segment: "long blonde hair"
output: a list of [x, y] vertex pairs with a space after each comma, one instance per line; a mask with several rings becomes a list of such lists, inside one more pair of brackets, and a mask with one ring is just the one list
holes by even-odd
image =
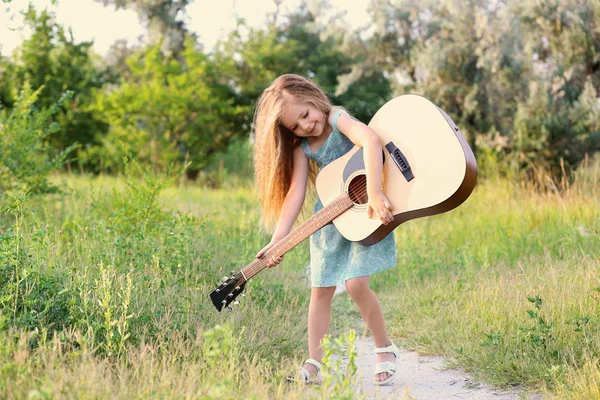
[[[285, 74], [274, 80], [263, 92], [257, 101], [254, 117], [254, 166], [255, 188], [262, 206], [261, 221], [264, 228], [269, 229], [274, 227], [279, 217], [283, 203], [291, 184], [294, 148], [300, 144], [300, 139], [282, 124], [283, 115], [286, 105], [292, 102], [298, 104], [309, 104], [321, 110], [327, 122], [332, 105], [326, 94], [315, 83], [304, 77], [293, 74]], [[316, 174], [316, 165], [311, 161], [309, 171], [310, 181], [313, 185]]]

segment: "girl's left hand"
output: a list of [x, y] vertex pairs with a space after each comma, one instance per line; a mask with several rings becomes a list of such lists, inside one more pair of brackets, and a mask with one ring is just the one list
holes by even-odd
[[391, 205], [386, 197], [383, 192], [379, 191], [368, 196], [368, 208], [367, 212], [370, 219], [371, 218], [376, 217], [380, 219], [384, 225], [392, 222], [394, 218]]
[[[267, 266], [267, 267], [272, 268], [278, 265], [283, 259], [283, 255], [279, 256], [277, 256], [273, 255], [269, 260]], [[271, 242], [257, 253], [256, 258], [258, 259], [262, 258], [265, 253], [273, 243], [275, 243], [280, 240], [278, 239], [273, 239]]]

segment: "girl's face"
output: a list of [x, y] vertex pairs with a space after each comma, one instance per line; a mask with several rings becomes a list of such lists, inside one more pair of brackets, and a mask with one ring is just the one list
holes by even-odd
[[324, 131], [326, 126], [325, 122], [325, 118], [322, 112], [317, 108], [310, 104], [306, 104], [291, 102], [285, 107], [282, 120], [282, 124], [289, 130], [299, 137], [320, 136]]

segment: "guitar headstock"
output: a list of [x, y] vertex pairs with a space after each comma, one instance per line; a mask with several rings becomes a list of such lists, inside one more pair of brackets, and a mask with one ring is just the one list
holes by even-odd
[[225, 307], [228, 307], [230, 303], [234, 301], [243, 291], [246, 283], [247, 282], [242, 273], [240, 272], [223, 278], [223, 283], [216, 288], [210, 295], [212, 302], [219, 312]]

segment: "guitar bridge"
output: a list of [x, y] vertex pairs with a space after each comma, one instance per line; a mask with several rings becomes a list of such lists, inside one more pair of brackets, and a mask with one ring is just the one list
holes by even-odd
[[403, 175], [408, 182], [414, 179], [414, 175], [408, 162], [406, 158], [400, 150], [394, 143], [390, 141], [385, 146], [389, 153], [392, 159]]

